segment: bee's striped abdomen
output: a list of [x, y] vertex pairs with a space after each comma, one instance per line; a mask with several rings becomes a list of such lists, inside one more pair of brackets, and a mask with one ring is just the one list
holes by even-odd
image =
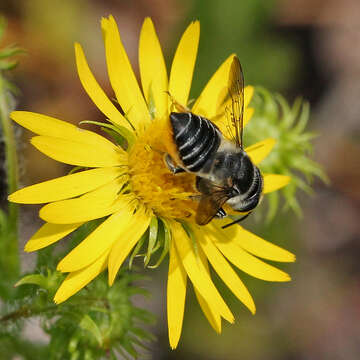
[[172, 126], [175, 144], [177, 146], [180, 158], [187, 170], [193, 172], [199, 172], [205, 164], [218, 150], [221, 140], [219, 133], [215, 126], [207, 119], [191, 113], [170, 113], [170, 121]]

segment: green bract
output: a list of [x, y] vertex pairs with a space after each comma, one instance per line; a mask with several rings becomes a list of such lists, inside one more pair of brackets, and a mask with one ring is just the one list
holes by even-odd
[[256, 109], [252, 120], [246, 127], [245, 138], [246, 143], [251, 144], [263, 138], [271, 137], [275, 139], [276, 143], [271, 153], [260, 165], [261, 170], [265, 173], [276, 173], [291, 176], [291, 183], [278, 192], [275, 192], [267, 196], [269, 206], [267, 216], [268, 221], [273, 219], [277, 212], [279, 204], [279, 197], [280, 191], [283, 195], [285, 200], [285, 208], [290, 208], [299, 215], [303, 214], [297, 199], [297, 190], [300, 189], [311, 195], [312, 191], [310, 184], [315, 176], [327, 183], [328, 179], [325, 173], [320, 165], [309, 158], [314, 149], [311, 140], [317, 137], [316, 133], [307, 131], [306, 127], [309, 119], [310, 111], [309, 103], [300, 98], [296, 99], [292, 106], [279, 94], [272, 94], [267, 90], [257, 86], [251, 105]]

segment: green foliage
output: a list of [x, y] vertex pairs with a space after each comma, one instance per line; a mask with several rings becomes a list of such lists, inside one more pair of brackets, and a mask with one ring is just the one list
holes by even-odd
[[138, 280], [139, 276], [130, 274], [123, 271], [119, 274], [119, 278], [112, 287], [108, 286], [104, 275], [99, 277], [84, 289], [75, 295], [69, 300], [59, 305], [54, 304], [52, 299], [64, 276], [57, 272], [52, 272], [48, 270], [46, 274], [40, 273], [27, 275], [16, 284], [28, 287], [26, 296], [16, 302], [16, 307], [0, 318], [1, 325], [0, 342], [11, 334], [15, 336], [14, 323], [19, 330], [24, 319], [32, 317], [40, 317], [42, 329], [50, 336], [49, 344], [43, 347], [43, 351], [49, 359], [96, 359], [106, 358], [110, 355], [115, 358], [115, 353], [128, 354], [132, 357], [138, 357], [134, 345], [144, 347], [144, 341], [154, 340], [152, 335], [138, 326], [144, 323], [151, 324], [154, 320], [153, 315], [145, 310], [133, 306], [131, 302], [131, 296], [138, 293], [147, 294], [144, 290], [133, 285], [133, 281]]
[[126, 150], [130, 150], [135, 141], [135, 137], [133, 133], [123, 126], [117, 125], [116, 126], [108, 123], [92, 121], [81, 121], [80, 124], [91, 124], [95, 125], [100, 126], [102, 130], [109, 134], [114, 140], [117, 143], [123, 148]]
[[[17, 163], [16, 144], [11, 122], [8, 116], [14, 107], [13, 93], [16, 93], [16, 88], [4, 78], [4, 70], [10, 70], [16, 66], [17, 61], [12, 58], [23, 51], [15, 46], [11, 45], [0, 49], [0, 140], [3, 144], [5, 156], [5, 163], [6, 181], [1, 178], [8, 190], [4, 193], [9, 193], [18, 189], [18, 172]], [[12, 288], [7, 285], [16, 280], [19, 274], [19, 261], [17, 241], [18, 208], [16, 204], [9, 204], [5, 210], [0, 209], [0, 272], [5, 280], [0, 283], [0, 296], [11, 297], [14, 292]], [[0, 44], [6, 28], [6, 22], [4, 18], [0, 16]]]
[[[167, 254], [169, 250], [171, 237], [171, 233], [165, 219], [161, 219], [154, 216], [151, 221], [149, 228], [144, 234], [140, 240], [134, 248], [130, 256], [129, 261], [129, 267], [131, 268], [133, 262], [136, 257], [144, 257], [144, 267], [157, 268], [162, 262]], [[161, 248], [161, 251], [156, 262], [152, 265], [150, 265], [150, 261], [153, 255], [158, 252]]]
[[317, 135], [312, 132], [305, 131], [308, 122], [310, 110], [308, 103], [299, 98], [294, 103], [291, 107], [284, 98], [278, 94], [274, 95], [263, 88], [257, 87], [252, 101], [251, 106], [255, 108], [255, 113], [253, 118], [246, 127], [246, 133], [245, 140], [249, 145], [269, 137], [276, 139], [276, 144], [271, 153], [260, 165], [261, 169], [264, 173], [271, 173], [287, 175], [291, 176], [291, 182], [280, 191], [272, 193], [266, 196], [269, 207], [267, 217], [269, 221], [275, 216], [278, 209], [279, 201], [279, 194], [282, 193], [285, 200], [285, 208], [290, 208], [295, 211], [298, 215], [301, 215], [301, 208], [296, 196], [298, 188], [311, 195], [312, 190], [310, 185], [314, 177], [319, 177], [323, 182], [328, 182], [328, 178], [319, 164], [310, 159], [313, 149], [311, 142]]
[[[6, 302], [0, 310], [0, 344], [10, 347], [7, 358], [23, 354], [25, 359], [74, 359], [78, 360], [110, 358], [115, 359], [117, 354], [121, 354], [125, 358], [137, 358], [139, 346], [146, 349], [145, 343], [154, 340], [153, 336], [142, 328], [144, 324], [152, 324], [155, 320], [153, 315], [145, 310], [134, 306], [131, 301], [131, 296], [139, 294], [147, 297], [149, 292], [133, 284], [142, 277], [124, 270], [120, 271], [117, 280], [112, 287], [108, 286], [106, 276], [101, 275], [82, 290], [65, 302], [56, 306], [52, 299], [64, 278], [64, 274], [49, 270], [56, 267], [56, 262], [71, 248], [75, 246], [99, 225], [102, 220], [94, 220], [82, 226], [73, 234], [67, 248], [59, 252], [55, 252], [53, 247], [40, 250], [36, 266], [38, 270], [34, 273], [23, 276], [16, 284], [16, 289], [9, 281], [5, 284], [14, 290], [11, 300]], [[49, 335], [49, 343], [41, 347], [30, 344], [20, 338], [25, 319], [39, 317], [41, 326], [45, 333]], [[27, 343], [28, 348], [33, 347], [37, 357], [22, 352], [18, 345]], [[8, 296], [1, 296], [5, 300], [10, 300]]]
[[[13, 59], [14, 56], [24, 53], [24, 50], [18, 47], [14, 44], [12, 44], [0, 49], [0, 71], [5, 70], [11, 70], [17, 66], [18, 62], [18, 61]], [[0, 16], [0, 44], [1, 42], [5, 32], [6, 26], [6, 19]]]

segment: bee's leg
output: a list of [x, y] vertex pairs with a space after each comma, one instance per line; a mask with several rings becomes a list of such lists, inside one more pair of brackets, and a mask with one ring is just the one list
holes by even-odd
[[165, 163], [170, 171], [174, 174], [176, 174], [181, 173], [186, 171], [182, 168], [175, 165], [173, 160], [169, 154], [165, 154], [164, 159]]
[[227, 214], [223, 208], [220, 208], [217, 212], [215, 216], [215, 218], [222, 219], [228, 216], [227, 215]]

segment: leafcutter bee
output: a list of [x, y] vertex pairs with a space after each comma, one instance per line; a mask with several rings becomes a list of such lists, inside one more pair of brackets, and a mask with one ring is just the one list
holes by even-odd
[[232, 104], [225, 109], [228, 124], [227, 126], [233, 141], [227, 139], [213, 122], [191, 112], [180, 106], [180, 110], [186, 110], [181, 112], [171, 112], [170, 117], [170, 122], [173, 134], [173, 140], [178, 154], [176, 163], [168, 153], [164, 158], [168, 167], [174, 174], [185, 171], [196, 174], [196, 188], [200, 192], [198, 209], [196, 215], [196, 222], [200, 225], [207, 225], [214, 217], [221, 218], [228, 216], [223, 208], [224, 204], [229, 205], [235, 211], [248, 213], [244, 217], [226, 226], [242, 220], [257, 206], [261, 198], [263, 189], [263, 180], [260, 170], [253, 163], [243, 148], [244, 85], [244, 78], [239, 58], [234, 56], [230, 69], [228, 84], [228, 95]]

